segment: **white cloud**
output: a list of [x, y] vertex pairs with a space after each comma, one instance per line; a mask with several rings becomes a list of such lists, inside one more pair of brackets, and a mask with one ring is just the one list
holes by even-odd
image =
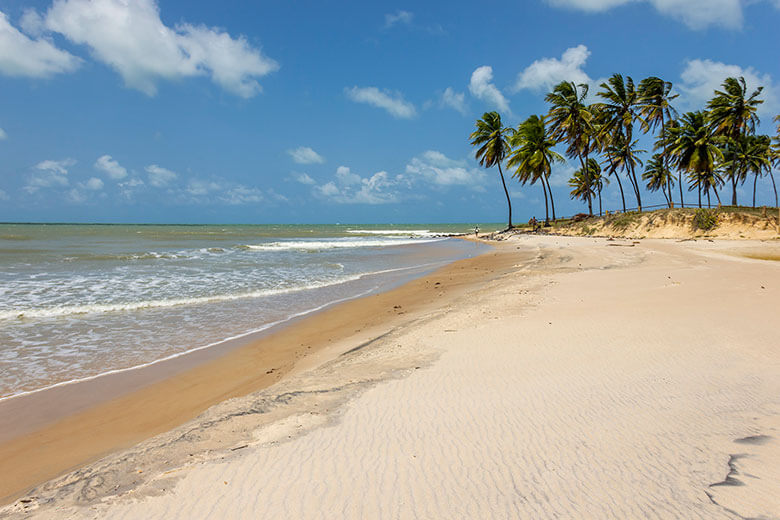
[[480, 66], [472, 74], [469, 85], [469, 90], [473, 96], [486, 102], [505, 112], [510, 112], [509, 103], [500, 91], [492, 82], [493, 76], [492, 67], [488, 66]]
[[397, 24], [410, 25], [412, 22], [414, 15], [410, 12], [402, 10], [398, 10], [395, 14], [385, 14], [385, 28], [390, 28]]
[[317, 196], [339, 204], [367, 204], [372, 205], [392, 203], [397, 202], [400, 198], [397, 188], [402, 180], [402, 176], [391, 177], [386, 171], [380, 171], [369, 177], [365, 178], [351, 172], [348, 167], [341, 166], [337, 169], [335, 182], [331, 181], [319, 186], [315, 186], [313, 192]]
[[93, 191], [98, 191], [103, 189], [104, 185], [103, 181], [100, 178], [92, 177], [82, 186], [86, 189]]
[[454, 109], [464, 115], [467, 113], [467, 107], [465, 101], [465, 94], [461, 92], [456, 92], [451, 87], [447, 87], [441, 95], [440, 106], [449, 107]]
[[349, 167], [343, 166], [338, 166], [335, 177], [339, 184], [346, 186], [354, 185], [361, 183], [362, 179], [359, 175], [352, 173]]
[[406, 166], [406, 172], [412, 181], [419, 179], [440, 186], [469, 186], [480, 191], [487, 176], [481, 169], [469, 167], [466, 161], [459, 161], [447, 158], [442, 152], [430, 150], [425, 152], [420, 156], [413, 158]]
[[214, 82], [230, 92], [245, 98], [251, 97], [262, 90], [257, 79], [278, 69], [278, 64], [249, 43], [242, 35], [235, 39], [220, 29], [182, 23], [172, 28], [162, 23], [156, 0], [55, 0], [43, 19], [46, 29], [62, 34], [74, 43], [87, 45], [96, 59], [117, 70], [127, 86], [151, 95], [156, 93], [158, 80], [174, 80], [192, 76], [209, 75]]
[[0, 128], [0, 140], [6, 140], [7, 138], [7, 133], [3, 130], [5, 129]]
[[325, 159], [310, 147], [301, 146], [293, 150], [288, 150], [287, 152], [292, 158], [295, 163], [302, 164], [321, 164], [325, 162]]
[[146, 167], [145, 169], [149, 177], [149, 182], [152, 186], [159, 187], [164, 187], [177, 178], [177, 174], [172, 171], [154, 164], [153, 164]]
[[94, 168], [107, 174], [111, 178], [116, 180], [123, 179], [127, 174], [127, 170], [109, 155], [103, 155], [97, 159], [94, 165]]
[[45, 31], [45, 27], [43, 19], [35, 9], [31, 8], [25, 8], [23, 14], [19, 21], [19, 25], [24, 32], [28, 35], [38, 37], [43, 35]]
[[34, 170], [28, 178], [27, 183], [24, 187], [24, 190], [31, 194], [37, 192], [40, 188], [58, 187], [63, 187], [70, 184], [67, 177], [69, 168], [77, 162], [71, 158], [58, 161], [52, 160], [44, 160], [34, 166]]
[[[257, 203], [263, 201], [264, 197], [262, 191], [256, 188], [252, 188], [240, 185], [227, 189], [220, 198], [221, 201], [231, 205], [241, 205], [251, 203]], [[280, 200], [284, 200], [284, 196], [280, 198]]]
[[213, 192], [221, 190], [222, 186], [218, 182], [196, 179], [191, 179], [188, 183], [185, 189], [186, 193], [193, 196], [203, 196]]
[[735, 29], [742, 27], [743, 17], [742, 7], [748, 4], [750, 0], [547, 0], [551, 5], [578, 9], [590, 12], [600, 12], [622, 5], [646, 1], [662, 14], [666, 15], [681, 21], [693, 29], [703, 29], [711, 25]]
[[80, 204], [86, 202], [87, 196], [74, 187], [66, 192], [66, 200], [72, 203], [76, 204]]
[[345, 93], [349, 99], [356, 102], [368, 104], [380, 108], [384, 109], [394, 117], [407, 119], [415, 117], [416, 111], [414, 105], [404, 100], [403, 96], [398, 92], [392, 92], [385, 90], [380, 90], [375, 87], [355, 87], [349, 88], [345, 88]]
[[306, 185], [313, 185], [317, 182], [310, 176], [306, 173], [292, 172], [290, 176], [293, 180], [299, 183]]
[[47, 78], [56, 74], [72, 72], [79, 67], [81, 60], [67, 52], [58, 48], [51, 42], [45, 38], [32, 39], [22, 33], [10, 24], [5, 13], [0, 12], [0, 73], [10, 76], [19, 77]]
[[560, 59], [554, 58], [543, 58], [535, 61], [518, 75], [514, 90], [530, 89], [535, 91], [544, 90], [550, 90], [556, 85], [563, 81], [572, 81], [578, 84], [582, 83], [591, 84], [591, 79], [582, 69], [591, 53], [585, 45], [579, 45], [566, 50]]
[[761, 97], [765, 102], [759, 106], [758, 112], [760, 116], [767, 117], [773, 116], [780, 108], [780, 88], [774, 84], [770, 75], [760, 73], [751, 67], [743, 68], [737, 65], [731, 65], [706, 59], [695, 59], [687, 62], [681, 76], [681, 83], [676, 85], [682, 94], [680, 102], [686, 109], [699, 110], [705, 108], [706, 103], [712, 98], [716, 89], [720, 90], [723, 82], [727, 77], [745, 77], [749, 95], [756, 88], [760, 86], [764, 87]]

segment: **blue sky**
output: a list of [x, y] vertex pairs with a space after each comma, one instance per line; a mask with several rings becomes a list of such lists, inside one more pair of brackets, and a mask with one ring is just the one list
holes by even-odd
[[[272, 223], [504, 221], [506, 206], [497, 171], [478, 167], [467, 137], [484, 111], [500, 110], [506, 123], [514, 126], [531, 114], [547, 112], [543, 97], [552, 84], [568, 79], [596, 85], [616, 71], [638, 80], [655, 74], [675, 84], [680, 112], [701, 107], [726, 76], [744, 75], [750, 86], [765, 86], [761, 132], [773, 133], [772, 117], [780, 111], [780, 62], [777, 58], [780, 0], [558, 0], [386, 3], [362, 2], [185, 2], [165, 0], [65, 0], [25, 2], [0, 0], [0, 221]], [[509, 181], [516, 222], [544, 214], [541, 188]], [[557, 212], [566, 216], [585, 209], [569, 199], [565, 180], [573, 169], [564, 164], [553, 175]], [[760, 180], [759, 204], [773, 202], [769, 180]], [[607, 208], [620, 206], [615, 182], [604, 193]], [[645, 194], [646, 204], [663, 202], [660, 194]], [[740, 191], [740, 202], [749, 202], [751, 184]]]

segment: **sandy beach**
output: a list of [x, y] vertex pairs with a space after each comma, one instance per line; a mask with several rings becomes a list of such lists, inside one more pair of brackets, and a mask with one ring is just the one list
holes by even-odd
[[[780, 245], [777, 241], [625, 240], [521, 235], [499, 244], [493, 252], [454, 264], [394, 290], [334, 307], [262, 339], [272, 350], [246, 345], [220, 357], [0, 444], [5, 496], [28, 492], [0, 510], [8, 518], [769, 518], [780, 517], [780, 336], [777, 323], [780, 295]], [[42, 486], [35, 483], [64, 473]]]

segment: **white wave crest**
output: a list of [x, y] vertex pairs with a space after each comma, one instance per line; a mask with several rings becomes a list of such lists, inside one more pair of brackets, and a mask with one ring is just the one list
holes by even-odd
[[375, 247], [373, 248], [425, 243], [439, 241], [435, 239], [409, 238], [404, 239], [400, 238], [367, 239], [361, 238], [345, 238], [343, 239], [316, 240], [296, 241], [280, 241], [246, 246], [249, 250], [270, 251], [281, 251], [292, 250], [315, 251], [333, 249]]

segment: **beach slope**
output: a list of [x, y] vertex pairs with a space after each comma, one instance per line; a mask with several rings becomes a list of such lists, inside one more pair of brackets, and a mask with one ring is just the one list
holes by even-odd
[[[780, 347], [777, 324], [777, 303], [780, 299], [780, 264], [774, 260], [777, 242], [638, 241], [584, 238], [516, 236], [501, 244], [506, 269], [438, 307], [431, 306], [371, 342], [342, 343], [291, 372], [287, 378], [260, 393], [221, 404], [176, 434], [195, 444], [210, 435], [207, 421], [232, 414], [250, 434], [249, 440], [218, 448], [102, 499], [83, 498], [86, 485], [66, 493], [56, 486], [39, 491], [34, 500], [12, 504], [5, 513], [52, 518], [675, 518], [723, 519], [780, 517]], [[251, 410], [275, 414], [275, 421], [253, 422]], [[127, 456], [142, 466], [144, 453], [139, 449]]]

